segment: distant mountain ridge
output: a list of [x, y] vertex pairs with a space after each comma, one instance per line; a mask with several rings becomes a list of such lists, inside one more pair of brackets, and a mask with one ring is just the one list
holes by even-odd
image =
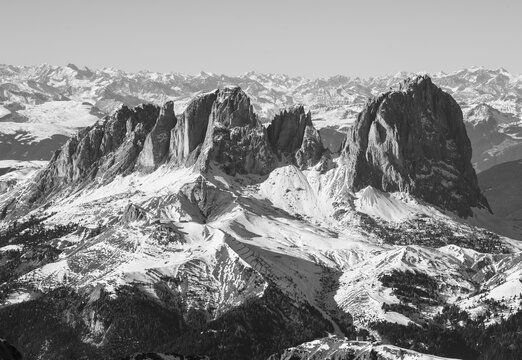
[[[268, 122], [283, 109], [301, 104], [311, 111], [312, 121], [320, 133], [324, 144], [332, 151], [338, 151], [349, 127], [369, 97], [376, 95], [387, 90], [414, 73], [402, 72], [393, 75], [371, 78], [337, 76], [317, 79], [251, 72], [238, 76], [219, 75], [205, 72], [195, 75], [141, 71], [134, 73], [108, 68], [95, 70], [70, 64], [66, 66], [41, 65], [37, 66], [22, 66], [0, 65], [0, 138], [4, 147], [1, 160], [48, 160], [53, 150], [60, 146], [78, 129], [89, 125], [105, 115], [110, 114], [123, 104], [133, 107], [145, 102], [161, 105], [167, 101], [174, 101], [175, 113], [182, 113], [190, 100], [195, 96], [231, 85], [241, 87], [250, 97], [255, 111], [264, 123]], [[522, 76], [511, 74], [504, 69], [469, 68], [449, 73], [430, 74], [434, 83], [453, 96], [462, 108], [465, 121], [469, 116], [471, 123], [476, 124], [477, 107], [488, 106], [500, 113], [496, 116], [510, 121], [493, 125], [487, 132], [472, 132], [471, 140], [473, 148], [477, 147], [472, 160], [477, 170], [481, 171], [500, 162], [515, 160], [522, 157]], [[483, 111], [481, 117], [488, 117]]]

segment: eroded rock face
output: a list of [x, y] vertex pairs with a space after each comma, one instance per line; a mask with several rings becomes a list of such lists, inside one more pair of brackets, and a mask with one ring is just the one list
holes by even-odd
[[288, 159], [289, 158], [293, 161], [301, 168], [305, 168], [317, 164], [324, 152], [324, 149], [319, 132], [313, 126], [310, 112], [306, 113], [303, 106], [297, 106], [283, 111], [278, 115], [276, 115], [274, 119], [267, 129], [267, 133], [269, 141], [273, 149], [280, 157]]
[[327, 152], [325, 150], [322, 143], [319, 131], [314, 128], [313, 125], [307, 125], [305, 129], [301, 145], [299, 149], [295, 155], [295, 159], [298, 166], [302, 169], [310, 167], [315, 166]]
[[130, 203], [124, 209], [121, 221], [123, 224], [127, 224], [132, 222], [146, 220], [147, 218], [147, 212], [142, 208], [134, 204]]
[[230, 175], [251, 173], [256, 174], [267, 174], [275, 167], [277, 160], [269, 145], [265, 128], [261, 124], [254, 113], [249, 97], [238, 87], [222, 89], [218, 92], [216, 100], [212, 106], [205, 138], [200, 155], [197, 162], [199, 168], [203, 170], [208, 169], [212, 162], [219, 166]]
[[275, 117], [267, 129], [268, 137], [270, 142], [274, 148], [283, 153], [295, 153], [300, 147], [302, 143], [306, 127], [312, 125], [311, 116], [311, 112], [305, 113], [303, 106], [298, 106], [283, 111]]
[[49, 164], [35, 179], [36, 186], [32, 194], [34, 198], [66, 185], [76, 184], [99, 178], [103, 181], [109, 181], [118, 174], [127, 174], [133, 170], [138, 156], [143, 148], [146, 137], [154, 126], [160, 112], [160, 108], [149, 104], [145, 104], [131, 109], [124, 106], [112, 116], [97, 124], [80, 132], [55, 153]]
[[239, 87], [232, 87], [219, 90], [202, 95], [191, 102], [184, 113], [179, 119], [177, 126], [172, 131], [170, 150], [170, 163], [176, 165], [184, 165], [189, 166], [196, 164], [199, 169], [205, 171], [213, 163], [229, 174], [246, 173], [265, 174], [269, 172], [275, 167], [276, 159], [268, 143], [265, 129], [255, 115], [249, 98]]
[[54, 154], [48, 166], [39, 173], [21, 200], [15, 194], [12, 201], [6, 202], [0, 214], [5, 218], [15, 207], [21, 212], [43, 202], [62, 190], [69, 192], [88, 186], [108, 183], [118, 175], [127, 175], [135, 171], [148, 172], [153, 171], [163, 164], [170, 166], [195, 166], [196, 170], [205, 172], [215, 165], [230, 175], [243, 174], [268, 174], [281, 163], [294, 163], [302, 168], [313, 166], [318, 163], [324, 152], [319, 133], [312, 125], [310, 113], [305, 113], [303, 106], [293, 108], [278, 115], [267, 130], [260, 122], [254, 112], [249, 97], [238, 87], [231, 87], [204, 94], [193, 100], [179, 117], [174, 114], [174, 103], [168, 102], [162, 107], [149, 104], [140, 105], [132, 109], [125, 106], [103, 121], [81, 131]]
[[190, 166], [197, 154], [192, 155], [192, 161], [189, 160], [190, 154], [194, 152], [204, 141], [213, 104], [216, 100], [218, 91], [216, 91], [200, 96], [192, 101], [182, 115], [179, 117], [177, 126], [172, 129], [172, 133], [170, 139], [170, 161], [174, 164], [185, 164], [188, 160]]
[[138, 163], [141, 168], [145, 170], [153, 170], [163, 163], [164, 163], [168, 156], [170, 143], [171, 131], [177, 123], [177, 120], [174, 111], [174, 103], [170, 101], [163, 105], [160, 114], [153, 128], [147, 136], [141, 152], [138, 159]]
[[347, 170], [347, 186], [355, 190], [359, 190], [369, 185], [384, 191], [407, 191], [424, 200], [465, 217], [472, 215], [471, 207], [489, 208], [487, 201], [480, 191], [475, 172], [471, 164], [471, 145], [466, 133], [461, 109], [452, 97], [433, 84], [428, 76], [420, 76], [404, 82], [398, 90], [385, 93], [371, 100], [360, 114], [348, 138], [343, 153]]

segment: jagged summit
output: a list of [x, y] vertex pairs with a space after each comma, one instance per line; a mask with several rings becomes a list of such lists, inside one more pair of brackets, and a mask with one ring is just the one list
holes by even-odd
[[194, 166], [197, 171], [205, 172], [214, 164], [229, 175], [244, 174], [268, 174], [283, 161], [294, 163], [303, 168], [317, 164], [324, 151], [318, 131], [313, 126], [310, 113], [305, 114], [304, 107], [294, 107], [276, 116], [268, 130], [262, 125], [254, 111], [250, 98], [240, 87], [232, 86], [202, 94], [191, 101], [183, 113], [176, 117], [173, 101], [168, 101], [162, 106], [144, 104], [131, 108], [124, 105], [109, 117], [81, 131], [56, 152], [46, 168], [37, 176], [21, 200], [22, 206], [37, 203], [60, 191], [75, 191], [86, 186], [109, 183], [118, 175], [127, 175], [135, 171], [150, 172], [165, 164], [172, 167], [185, 166]]
[[[294, 164], [302, 169], [314, 166], [330, 153], [323, 146], [320, 135], [313, 125], [310, 112], [306, 112], [302, 105], [293, 106], [280, 112], [266, 129], [259, 121], [249, 97], [240, 87], [232, 86], [202, 94], [191, 101], [183, 113], [176, 116], [172, 100], [161, 106], [147, 104], [131, 108], [123, 106], [111, 116], [74, 136], [60, 149], [24, 195], [25, 204], [37, 203], [54, 193], [65, 189], [72, 191], [81, 187], [110, 182], [118, 175], [126, 175], [134, 171], [150, 172], [165, 164], [172, 167], [193, 165], [197, 171], [206, 172], [213, 164], [229, 175], [244, 174], [268, 174], [277, 167], [286, 164]], [[397, 88], [371, 99], [360, 114], [348, 137], [342, 152], [342, 162], [347, 165], [343, 186], [356, 191], [371, 186], [384, 191], [401, 191], [408, 192], [424, 200], [465, 217], [470, 216], [472, 207], [489, 207], [477, 184], [476, 174], [471, 165], [471, 148], [462, 118], [462, 111], [453, 98], [432, 83], [427, 74], [405, 80]]]
[[302, 142], [302, 137], [306, 126], [312, 126], [311, 113], [305, 113], [304, 106], [299, 105], [283, 110], [280, 114], [276, 115], [274, 119], [267, 129], [270, 142], [275, 148], [283, 152], [291, 153], [298, 150]]
[[471, 145], [466, 133], [462, 112], [459, 106], [451, 96], [433, 84], [429, 76], [425, 75], [408, 79], [399, 85], [398, 90], [392, 90], [370, 100], [359, 116], [349, 135], [343, 153], [347, 166], [348, 175], [347, 180], [349, 188], [359, 190], [369, 185], [385, 191], [402, 191], [409, 192], [424, 200], [465, 217], [470, 216], [472, 207], [482, 207], [489, 208], [487, 201], [480, 191], [475, 172], [471, 164]]
[[268, 139], [275, 152], [281, 157], [293, 159], [299, 167], [303, 168], [315, 165], [319, 162], [325, 150], [322, 144], [320, 134], [315, 128], [312, 123], [310, 110], [306, 113], [303, 105], [296, 105], [280, 112], [280, 114], [276, 115], [267, 129]]

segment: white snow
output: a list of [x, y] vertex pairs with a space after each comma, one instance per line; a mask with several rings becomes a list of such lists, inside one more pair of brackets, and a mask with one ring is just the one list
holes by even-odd
[[0, 133], [13, 135], [21, 132], [26, 133], [25, 140], [29, 142], [46, 139], [58, 134], [68, 136], [72, 136], [80, 129], [94, 124], [100, 118], [90, 113], [91, 106], [74, 101], [53, 101], [37, 105], [27, 107], [27, 109], [18, 111], [19, 114], [27, 117], [27, 122], [2, 122], [0, 128]]
[[400, 222], [420, 212], [420, 207], [412, 204], [409, 204], [395, 197], [394, 194], [383, 192], [370, 186], [369, 186], [356, 194], [357, 199], [356, 202], [357, 210], [369, 215], [378, 217], [384, 220], [392, 222]]
[[16, 244], [11, 244], [13, 245], [8, 245], [1, 247], [0, 248], [0, 253], [4, 252], [15, 251], [22, 251], [24, 246]]
[[0, 106], [0, 119], [7, 115], [11, 114], [11, 111], [2, 106]]

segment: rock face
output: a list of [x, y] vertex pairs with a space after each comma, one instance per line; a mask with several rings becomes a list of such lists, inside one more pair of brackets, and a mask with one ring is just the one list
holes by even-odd
[[472, 216], [471, 207], [489, 208], [487, 201], [480, 191], [475, 172], [471, 164], [472, 150], [466, 132], [461, 109], [452, 97], [433, 84], [429, 76], [420, 76], [405, 81], [398, 90], [385, 93], [371, 100], [360, 114], [348, 138], [343, 153], [347, 170], [348, 187], [357, 191], [369, 185], [384, 191], [405, 191], [433, 204], [454, 212], [463, 217]]
[[[65, 185], [77, 184], [97, 178], [103, 181], [109, 181], [119, 174], [127, 174], [133, 170], [139, 155], [144, 146], [145, 140], [155, 125], [160, 113], [160, 108], [149, 104], [145, 104], [131, 109], [124, 106], [112, 116], [105, 119], [105, 121], [85, 129], [72, 138], [59, 150], [55, 153], [48, 166], [36, 178], [37, 189], [33, 190], [33, 197], [37, 197], [42, 194]], [[154, 147], [157, 139], [151, 140], [151, 152]]]
[[299, 167], [303, 168], [315, 165], [320, 160], [324, 150], [319, 132], [313, 126], [310, 112], [306, 113], [303, 106], [297, 106], [283, 111], [275, 117], [267, 129], [268, 138], [271, 145], [274, 150], [280, 157], [293, 159]]
[[176, 118], [173, 102], [167, 102], [161, 107], [149, 104], [139, 105], [133, 109], [123, 106], [111, 116], [80, 132], [55, 153], [48, 166], [35, 177], [35, 181], [16, 205], [13, 199], [0, 211], [4, 218], [13, 206], [27, 209], [62, 190], [73, 191], [87, 185], [110, 182], [118, 175], [128, 175], [134, 171], [151, 172], [163, 164], [174, 166], [196, 166], [196, 170], [206, 171], [215, 165], [230, 175], [243, 174], [268, 174], [282, 161], [298, 164], [302, 168], [315, 165], [321, 158], [324, 151], [319, 134], [312, 125], [310, 113], [306, 114], [302, 106], [290, 109], [277, 116], [267, 130], [258, 119], [248, 96], [238, 87], [229, 87], [201, 95], [192, 101], [180, 116]]
[[[185, 163], [188, 159], [190, 154], [203, 143], [206, 133], [209, 119], [212, 107], [217, 97], [218, 91], [216, 91], [200, 96], [193, 100], [188, 106], [184, 113], [179, 117], [177, 126], [172, 131], [170, 139], [170, 161], [175, 164], [180, 164]], [[192, 162], [197, 154], [193, 154]]]
[[240, 173], [267, 174], [276, 166], [276, 158], [272, 151], [268, 142], [266, 130], [259, 121], [254, 113], [253, 108], [247, 95], [238, 87], [224, 89], [219, 91], [210, 113], [205, 139], [202, 145], [201, 154], [197, 162], [199, 168], [206, 171], [212, 162], [218, 164], [226, 173], [233, 175]]
[[[302, 106], [293, 107], [278, 114], [266, 129], [255, 115], [249, 97], [238, 87], [230, 87], [204, 94], [193, 100], [178, 119], [174, 113], [174, 103], [168, 102], [162, 107], [151, 105], [141, 105], [131, 109], [124, 106], [112, 116], [84, 130], [67, 142], [54, 156], [47, 167], [37, 175], [33, 184], [20, 202], [29, 206], [64, 188], [71, 192], [85, 184], [107, 183], [117, 175], [126, 175], [136, 170], [148, 172], [167, 162], [171, 166], [192, 166], [204, 172], [215, 166], [230, 175], [243, 174], [266, 175], [281, 164], [293, 163], [302, 168], [314, 166], [328, 153], [323, 146], [319, 132], [313, 127], [310, 112], [306, 113]], [[359, 190], [369, 185], [384, 191], [407, 191], [420, 198], [465, 217], [471, 215], [471, 207], [490, 207], [478, 188], [476, 175], [471, 163], [471, 147], [462, 118], [462, 112], [453, 98], [434, 85], [429, 77], [425, 76], [406, 81], [399, 90], [386, 93], [370, 101], [360, 115], [342, 151], [346, 178], [342, 183], [352, 190]], [[4, 206], [1, 213], [7, 216], [9, 210]], [[6, 205], [17, 207], [15, 200]]]
[[153, 128], [147, 136], [141, 152], [138, 159], [138, 163], [140, 167], [146, 170], [153, 170], [163, 163], [164, 163], [168, 156], [169, 150], [171, 131], [177, 123], [177, 120], [174, 111], [174, 103], [170, 101], [163, 105], [159, 116]]
[[312, 126], [311, 113], [305, 113], [303, 106], [297, 106], [283, 111], [275, 117], [267, 129], [269, 141], [275, 149], [283, 153], [295, 153], [300, 147], [302, 143], [305, 130], [307, 126]]
[[312, 124], [308, 126], [306, 126], [301, 146], [295, 155], [296, 162], [298, 166], [302, 169], [314, 166], [318, 163], [326, 152], [322, 143], [319, 131], [314, 128]]

